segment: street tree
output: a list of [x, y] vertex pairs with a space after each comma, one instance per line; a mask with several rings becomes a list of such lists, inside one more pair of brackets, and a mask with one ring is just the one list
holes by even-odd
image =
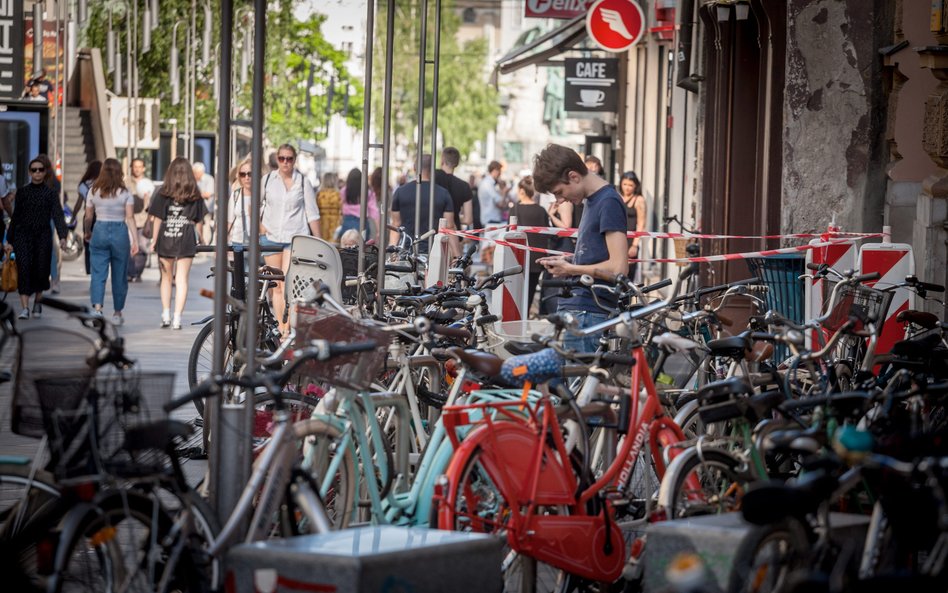
[[[345, 54], [326, 41], [320, 29], [326, 18], [318, 14], [301, 21], [293, 15], [293, 0], [273, 0], [270, 4], [267, 16], [267, 37], [265, 109], [265, 133], [277, 143], [289, 140], [319, 140], [325, 137], [327, 121], [332, 114], [340, 114], [353, 127], [360, 128], [362, 120], [362, 84], [347, 71]], [[187, 30], [194, 14], [197, 37], [193, 75], [195, 79], [195, 126], [196, 130], [217, 131], [218, 107], [213, 91], [219, 56], [219, 0], [161, 0], [157, 28], [151, 33], [151, 49], [137, 53], [139, 96], [161, 99], [161, 119], [177, 119], [179, 125], [185, 120], [183, 95], [188, 74], [185, 57]], [[130, 30], [133, 14], [124, 0], [106, 0], [90, 4], [90, 17], [83, 33], [82, 44], [107, 51], [107, 34], [110, 18], [124, 61], [126, 53], [126, 31]], [[252, 46], [253, 13], [251, 0], [238, 0], [235, 4], [236, 15], [233, 59], [235, 117], [249, 117], [251, 107], [252, 63], [245, 84], [241, 86], [237, 75], [244, 43]], [[178, 21], [177, 33], [182, 99], [176, 106], [172, 104], [170, 65], [172, 34]], [[211, 59], [205, 64], [201, 60], [205, 14], [203, 6], [210, 2], [212, 33]], [[139, 32], [145, 27], [143, 4], [139, 6]], [[123, 83], [122, 96], [128, 93], [127, 84]]]
[[[438, 112], [438, 127], [445, 145], [455, 146], [465, 156], [473, 150], [477, 142], [485, 140], [487, 133], [495, 128], [500, 109], [497, 90], [488, 82], [486, 39], [480, 38], [461, 43], [456, 37], [461, 22], [453, 10], [454, 0], [444, 0], [442, 4]], [[421, 3], [417, 0], [395, 2], [395, 23], [392, 102], [392, 136], [402, 141], [411, 154], [416, 154], [418, 95], [418, 59], [420, 43]], [[381, 136], [383, 100], [383, 78], [386, 42], [385, 26], [389, 2], [379, 2], [380, 13], [376, 21], [378, 42], [374, 44], [376, 70], [380, 74], [373, 79], [373, 110], [376, 128]], [[425, 150], [430, 151], [431, 114], [433, 101], [433, 71], [430, 66], [426, 68], [424, 142]], [[434, 3], [429, 1], [426, 40], [427, 60], [433, 59], [435, 42]]]

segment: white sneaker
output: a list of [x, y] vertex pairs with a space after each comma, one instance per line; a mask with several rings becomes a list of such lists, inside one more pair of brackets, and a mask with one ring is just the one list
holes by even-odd
[[122, 326], [124, 323], [124, 319], [121, 312], [114, 312], [112, 319], [112, 324], [115, 326]]
[[91, 314], [96, 317], [103, 317], [103, 313], [101, 308], [94, 308]]
[[20, 313], [17, 319], [24, 320], [30, 319], [30, 312], [29, 308], [23, 308]]
[[170, 316], [162, 315], [161, 319], [161, 323], [160, 327], [164, 329], [164, 328], [168, 328], [171, 324], [171, 321]]
[[174, 330], [181, 330], [182, 328], [182, 324], [181, 319], [180, 317], [176, 315], [173, 320], [171, 324], [171, 329]]

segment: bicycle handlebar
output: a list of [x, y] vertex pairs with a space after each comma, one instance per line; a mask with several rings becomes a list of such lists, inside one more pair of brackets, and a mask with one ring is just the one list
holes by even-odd
[[275, 395], [279, 394], [279, 387], [285, 383], [301, 364], [313, 360], [325, 361], [335, 357], [361, 352], [370, 351], [377, 347], [377, 343], [373, 341], [354, 343], [334, 343], [323, 340], [313, 340], [308, 347], [295, 351], [292, 360], [280, 370], [268, 372], [248, 377], [232, 375], [225, 376], [219, 375], [211, 377], [197, 386], [186, 395], [172, 400], [163, 406], [164, 412], [169, 412], [195, 400], [208, 397], [219, 393], [219, 386], [230, 385], [251, 389], [265, 387]]

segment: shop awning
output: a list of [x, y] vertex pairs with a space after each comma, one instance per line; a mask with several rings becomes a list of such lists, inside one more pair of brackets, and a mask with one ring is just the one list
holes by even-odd
[[581, 15], [546, 33], [526, 44], [515, 47], [495, 63], [495, 78], [497, 73], [508, 74], [524, 67], [546, 62], [551, 58], [568, 50], [582, 42], [587, 36], [585, 24], [586, 15]]

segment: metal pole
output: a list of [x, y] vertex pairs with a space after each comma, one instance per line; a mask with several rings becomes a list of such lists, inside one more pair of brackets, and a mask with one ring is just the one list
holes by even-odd
[[[257, 294], [260, 228], [259, 221], [262, 192], [260, 182], [263, 176], [263, 152], [264, 98], [267, 0], [254, 0], [254, 34], [253, 60], [254, 68], [252, 84], [252, 140], [251, 151], [252, 177], [255, 181], [251, 186], [250, 213], [248, 217], [249, 231], [249, 246], [247, 256], [250, 262], [246, 295], [247, 311], [257, 311]], [[247, 331], [244, 360], [249, 361], [246, 371], [252, 373], [255, 369], [254, 360], [257, 344], [258, 325], [256, 315], [250, 315], [246, 322]], [[255, 409], [253, 405], [244, 404], [243, 434], [252, 434]], [[229, 56], [230, 52], [222, 53], [222, 56]]]
[[[60, 148], [59, 153], [62, 157], [61, 164], [62, 177], [65, 181], [66, 164], [65, 153], [66, 120], [65, 112], [68, 96], [68, 89], [69, 73], [71, 61], [71, 54], [70, 49], [71, 37], [69, 29], [69, 7], [67, 2], [62, 2], [60, 15], [63, 29], [63, 42], [64, 52], [63, 69], [62, 106], [59, 123], [61, 127], [60, 134]], [[65, 199], [65, 185], [61, 183], [61, 193], [60, 197], [61, 201]]]
[[[433, 92], [432, 115], [431, 146], [431, 162], [429, 192], [429, 229], [434, 228], [434, 213], [435, 179], [437, 136], [439, 82], [440, 39], [441, 19], [441, 0], [436, 0], [434, 34], [435, 35], [433, 61]], [[455, 212], [455, 217], [459, 216]]]
[[[52, 89], [52, 102], [51, 111], [54, 118], [58, 116], [58, 94], [60, 90], [59, 85], [61, 84], [59, 79], [61, 63], [59, 48], [60, 48], [60, 28], [61, 24], [59, 11], [57, 3], [50, 6], [53, 13], [55, 54], [53, 80], [57, 83]], [[59, 143], [59, 127], [58, 122], [54, 122], [53, 129], [53, 155], [54, 175], [58, 163], [59, 165], [61, 155]], [[44, 42], [43, 31], [40, 31], [41, 47]], [[60, 182], [60, 199], [62, 196], [62, 185]]]
[[133, 62], [131, 17], [128, 3], [126, 3], [125, 23], [126, 39], [126, 74], [127, 78], [126, 83], [126, 107], [127, 111], [126, 124], [126, 131], [125, 168], [126, 174], [130, 174], [132, 138], [132, 128], [134, 120], [134, 116], [132, 100], [133, 86]]
[[[213, 372], [218, 375], [224, 371], [225, 335], [227, 328], [227, 296], [229, 292], [227, 233], [227, 225], [219, 223], [226, 220], [230, 196], [229, 171], [230, 165], [229, 142], [231, 131], [231, 104], [233, 17], [233, 0], [220, 0], [221, 53], [228, 58], [221, 61], [220, 70], [219, 138], [217, 146], [217, 196], [216, 215], [219, 222], [216, 226], [215, 276]], [[245, 484], [250, 477], [251, 441], [245, 436], [251, 433], [249, 426], [241, 426], [240, 421], [245, 415], [242, 408], [216, 397], [217, 411], [215, 425], [212, 429], [212, 447], [217, 449], [215, 456], [218, 462], [212, 468], [216, 479], [210, 484], [219, 516], [228, 516], [236, 505], [241, 488], [234, 486]], [[243, 407], [253, 410], [252, 397], [247, 396]], [[254, 318], [254, 310], [249, 310], [248, 317]], [[235, 269], [233, 274], [241, 274], [242, 270]], [[253, 372], [252, 364], [248, 372]]]
[[[133, 127], [132, 138], [131, 154], [132, 158], [138, 157], [138, 138], [140, 125], [139, 120], [139, 84], [138, 69], [139, 43], [139, 19], [138, 0], [132, 0], [134, 8], [132, 24], [133, 28], [133, 50], [132, 54], [133, 58], [130, 64], [132, 75], [132, 84], [130, 88], [130, 93], [133, 98], [132, 102]], [[129, 160], [129, 171], [130, 173], [131, 160]]]
[[43, 65], [43, 2], [36, 2], [33, 6], [33, 73], [38, 72], [42, 69]]
[[188, 157], [193, 163], [195, 159], [194, 149], [195, 150], [194, 138], [195, 126], [195, 100], [197, 69], [197, 34], [196, 25], [197, 21], [196, 10], [196, 0], [192, 0], [191, 7], [191, 25], [190, 30], [191, 38], [191, 42], [189, 46], [189, 73], [190, 87], [188, 91], [190, 97], [188, 118], [187, 122], [188, 128]]
[[[418, 178], [416, 182], [414, 222], [414, 230], [415, 236], [420, 236], [420, 209], [422, 188], [421, 184], [422, 168], [422, 158], [424, 151], [424, 138], [423, 129], [425, 80], [426, 68], [426, 44], [428, 0], [422, 0], [421, 4], [419, 60], [418, 104], [417, 163], [416, 170]], [[413, 247], [414, 255], [418, 255], [419, 246], [416, 242]]]
[[[374, 0], [367, 0], [366, 30], [365, 71], [364, 93], [363, 142], [362, 176], [360, 194], [360, 211], [359, 232], [361, 239], [358, 245], [359, 252], [358, 254], [357, 273], [361, 276], [365, 268], [365, 250], [364, 245], [367, 213], [369, 168], [371, 121], [371, 89], [372, 83], [375, 7]], [[381, 234], [381, 225], [378, 230]]]
[[388, 220], [391, 134], [393, 62], [394, 46], [395, 12], [395, 0], [388, 0], [386, 27], [385, 72], [383, 98], [383, 119], [382, 182], [379, 208], [380, 214], [379, 228], [376, 303], [376, 315], [380, 315], [383, 307], [383, 298], [381, 290], [384, 286], [385, 274], [384, 260], [388, 238], [387, 225]]

